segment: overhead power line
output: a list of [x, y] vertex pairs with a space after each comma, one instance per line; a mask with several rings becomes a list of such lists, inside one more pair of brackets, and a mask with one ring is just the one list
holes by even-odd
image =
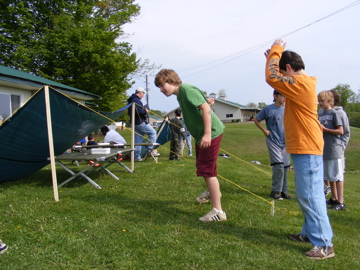
[[[183, 75], [183, 77], [186, 77], [194, 75], [225, 64], [236, 59], [248, 54], [265, 46], [272, 43], [275, 39], [272, 39], [252, 47], [239, 52], [211, 62], [202, 65], [187, 69], [180, 71], [183, 72], [196, 69], [210, 65], [212, 65], [211, 67], [205, 68], [201, 70], [187, 75]], [[358, 0], [354, 2], [330, 14], [315, 21], [297, 29], [282, 35], [276, 38], [283, 38], [293, 34], [321, 21], [333, 16], [344, 11], [357, 5], [360, 4], [360, 0]]]

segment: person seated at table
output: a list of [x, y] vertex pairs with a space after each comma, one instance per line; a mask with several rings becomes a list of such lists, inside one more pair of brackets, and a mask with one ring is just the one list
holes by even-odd
[[82, 146], [87, 144], [87, 141], [86, 136], [84, 139], [83, 137], [80, 141], [76, 142], [76, 145], [78, 145]]
[[97, 145], [97, 142], [95, 142], [95, 139], [93, 134], [89, 134], [88, 136], [88, 140], [87, 145]]
[[101, 133], [105, 136], [104, 139], [104, 143], [117, 144], [126, 144], [126, 142], [124, 138], [116, 131], [112, 129], [108, 129], [110, 128], [107, 126], [103, 126], [101, 129]]

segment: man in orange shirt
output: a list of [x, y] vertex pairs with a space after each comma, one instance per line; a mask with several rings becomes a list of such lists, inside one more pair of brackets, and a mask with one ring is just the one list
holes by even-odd
[[324, 143], [322, 133], [322, 128], [317, 118], [317, 109], [316, 78], [308, 76], [305, 72], [305, 66], [300, 55], [291, 51], [284, 51], [286, 44], [280, 39], [276, 39], [270, 50], [265, 51], [265, 55], [267, 59], [265, 72], [266, 82], [272, 87], [286, 97], [286, 103], [284, 115], [284, 119], [285, 139], [287, 147], [287, 152], [291, 154], [294, 165], [295, 173], [295, 185], [296, 195], [301, 209], [305, 217], [305, 221], [301, 233], [288, 236], [292, 240], [303, 242], [308, 242], [313, 245], [313, 249], [304, 254], [311, 259], [327, 259], [335, 256], [332, 240], [333, 234], [327, 213], [326, 202], [323, 190], [323, 161], [322, 156]]

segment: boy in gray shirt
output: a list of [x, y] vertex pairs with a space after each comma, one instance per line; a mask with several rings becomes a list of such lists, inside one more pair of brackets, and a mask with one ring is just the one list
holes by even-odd
[[323, 127], [324, 148], [323, 152], [324, 170], [324, 180], [330, 181], [330, 184], [332, 197], [329, 201], [330, 204], [336, 206], [336, 208], [330, 208], [337, 210], [345, 210], [345, 206], [342, 194], [343, 194], [343, 175], [344, 167], [343, 160], [345, 148], [342, 146], [341, 137], [344, 133], [343, 123], [340, 114], [331, 107], [334, 106], [334, 97], [332, 91], [323, 91], [318, 94], [319, 105], [321, 108], [318, 113], [319, 120]]
[[[287, 171], [290, 164], [290, 157], [286, 150], [284, 134], [284, 125], [283, 127], [284, 111], [285, 97], [275, 90], [273, 93], [274, 100], [273, 104], [265, 106], [253, 120], [257, 127], [263, 132], [266, 137], [266, 142], [270, 158], [270, 163], [272, 167], [273, 174], [272, 175], [272, 190], [270, 196], [271, 197], [278, 200], [291, 199], [291, 197], [288, 193], [288, 184]], [[266, 129], [259, 123], [265, 119], [266, 123]]]

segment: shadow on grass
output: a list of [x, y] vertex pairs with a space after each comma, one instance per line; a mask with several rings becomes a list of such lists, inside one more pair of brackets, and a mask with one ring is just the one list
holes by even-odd
[[[50, 166], [47, 166], [35, 173], [25, 178], [14, 180], [0, 182], [1, 185], [10, 187], [16, 185], [27, 185], [31, 184], [40, 187], [52, 187], [52, 174]], [[57, 166], [56, 170], [57, 180], [58, 185], [69, 179], [72, 175], [61, 168]], [[78, 176], [65, 185], [68, 188], [75, 188], [86, 184], [90, 184], [87, 180], [80, 176]], [[105, 177], [109, 177], [107, 173], [104, 170], [98, 169], [90, 173], [89, 176], [92, 180], [96, 182], [101, 179]], [[122, 167], [116, 167], [112, 165], [111, 172], [115, 173], [121, 180], [121, 175], [118, 174], [127, 173]], [[66, 164], [72, 171], [76, 173], [80, 171], [85, 168], [85, 165], [76, 166], [75, 164]]]
[[[28, 185], [47, 188], [46, 187], [52, 188], [51, 187], [53, 186], [51, 172], [50, 170], [41, 170], [29, 177], [21, 179], [8, 181], [0, 183], [2, 187], [23, 186], [28, 186]], [[78, 187], [89, 183], [88, 181], [80, 177], [77, 177], [77, 178], [70, 182], [65, 185], [70, 188], [73, 187]], [[58, 184], [60, 184], [71, 176], [69, 173], [63, 171], [57, 170], [57, 180]]]
[[76, 199], [95, 203], [99, 209], [107, 209], [111, 203], [111, 208], [121, 208], [121, 212], [125, 212], [122, 219], [130, 223], [144, 223], [156, 226], [172, 226], [184, 228], [189, 227], [199, 231], [206, 230], [214, 234], [226, 234], [235, 239], [241, 243], [245, 242], [252, 245], [265, 246], [268, 250], [269, 246], [276, 246], [283, 249], [285, 246], [300, 252], [306, 252], [312, 246], [296, 243], [288, 239], [286, 233], [279, 229], [279, 225], [274, 224], [274, 226], [270, 228], [266, 226], [253, 226], [249, 227], [246, 221], [231, 219], [225, 222], [214, 222], [204, 223], [197, 219], [205, 213], [199, 214], [198, 212], [203, 210], [194, 206], [194, 212], [183, 210], [179, 204], [186, 203], [176, 200], [157, 200], [137, 199], [131, 198], [117, 194], [97, 194], [95, 199], [93, 196], [86, 195]]

